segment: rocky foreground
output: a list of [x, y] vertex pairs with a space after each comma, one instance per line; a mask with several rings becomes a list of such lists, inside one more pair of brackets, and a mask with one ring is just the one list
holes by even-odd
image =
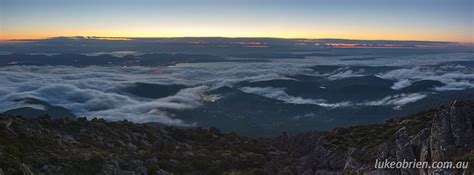
[[[169, 127], [160, 127], [131, 123], [126, 121], [109, 122], [99, 119], [88, 121], [84, 118], [53, 120], [47, 116], [34, 119], [29, 119], [8, 115], [0, 115], [0, 175], [9, 174], [138, 174], [164, 175], [169, 174], [301, 174], [309, 175], [318, 174], [421, 174], [433, 173], [448, 174], [474, 174], [474, 101], [455, 101], [435, 109], [398, 119], [389, 120], [384, 123], [336, 129], [330, 132], [311, 132], [290, 136], [283, 133], [280, 137], [271, 139], [242, 137], [232, 133], [222, 133], [214, 128], [205, 129], [199, 128], [186, 129]], [[437, 161], [470, 161], [470, 169], [443, 169], [374, 169], [375, 159]]]

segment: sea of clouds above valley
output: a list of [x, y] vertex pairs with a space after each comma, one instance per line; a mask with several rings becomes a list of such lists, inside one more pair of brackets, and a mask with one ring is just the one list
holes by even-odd
[[[171, 125], [188, 126], [197, 125], [182, 120], [167, 111], [193, 109], [201, 106], [206, 98], [204, 92], [224, 86], [232, 86], [243, 81], [247, 82], [280, 79], [291, 79], [288, 75], [307, 75], [321, 77], [332, 80], [368, 75], [371, 74], [363, 69], [354, 70], [350, 67], [354, 65], [375, 66], [398, 66], [393, 70], [389, 70], [376, 73], [375, 76], [395, 82], [391, 88], [397, 90], [410, 86], [413, 82], [421, 80], [434, 80], [444, 83], [444, 86], [436, 87], [433, 92], [400, 93], [382, 98], [377, 100], [357, 102], [349, 99], [335, 103], [329, 103], [324, 99], [313, 99], [287, 95], [285, 88], [263, 87], [244, 87], [238, 88], [244, 92], [251, 93], [293, 104], [310, 104], [330, 108], [343, 108], [358, 106], [391, 106], [396, 109], [424, 98], [433, 93], [474, 88], [474, 71], [472, 67], [457, 63], [442, 63], [448, 61], [474, 61], [472, 54], [442, 54], [438, 55], [407, 56], [397, 59], [383, 59], [352, 61], [342, 61], [337, 59], [321, 58], [293, 60], [281, 60], [265, 63], [203, 63], [181, 64], [165, 67], [108, 67], [92, 66], [83, 68], [64, 66], [12, 66], [0, 68], [0, 112], [23, 106], [15, 100], [27, 98], [36, 98], [47, 102], [53, 105], [62, 106], [70, 110], [79, 116], [96, 117], [111, 120], [120, 120], [125, 119], [135, 122], [158, 122]], [[184, 85], [188, 87], [171, 96], [155, 99], [145, 98], [132, 95], [122, 90], [136, 82], [172, 85]], [[309, 67], [314, 65], [342, 65], [341, 69], [328, 73], [321, 73]]]

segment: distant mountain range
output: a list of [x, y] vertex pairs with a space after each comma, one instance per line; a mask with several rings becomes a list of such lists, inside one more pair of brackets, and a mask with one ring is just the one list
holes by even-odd
[[154, 53], [158, 52], [179, 53], [194, 53], [221, 54], [230, 53], [237, 55], [248, 57], [252, 56], [252, 53], [259, 53], [315, 51], [323, 49], [340, 48], [438, 48], [454, 48], [461, 49], [472, 48], [472, 45], [467, 45], [458, 43], [446, 42], [416, 41], [367, 40], [327, 39], [306, 39], [302, 38], [298, 39], [266, 38], [233, 38], [211, 37], [167, 38], [126, 38], [86, 37], [57, 37], [52, 38], [33, 40], [19, 40], [0, 43], [0, 52], [15, 53], [93, 53], [116, 52], [120, 54], [127, 53]]
[[[120, 57], [104, 54], [105, 55], [90, 56], [79, 54], [69, 54], [47, 55], [36, 55], [14, 54], [9, 55], [0, 55], [0, 66], [27, 65], [35, 65], [39, 66], [46, 65], [57, 65], [81, 67], [94, 65], [97, 66], [147, 66], [151, 67], [156, 66], [165, 66], [174, 65], [180, 63], [212, 62], [224, 62], [228, 61], [239, 62], [239, 60], [226, 60], [218, 56], [204, 55], [180, 54], [145, 54], [137, 56], [129, 55], [124, 57]], [[258, 59], [253, 61], [258, 62]]]
[[75, 119], [76, 117], [72, 112], [67, 109], [63, 107], [50, 105], [49, 103], [37, 99], [32, 98], [28, 98], [24, 99], [18, 100], [16, 101], [21, 104], [22, 107], [17, 108], [8, 110], [2, 113], [12, 115], [25, 116], [23, 117], [35, 118], [46, 115], [52, 116], [50, 117], [54, 118], [68, 118]]

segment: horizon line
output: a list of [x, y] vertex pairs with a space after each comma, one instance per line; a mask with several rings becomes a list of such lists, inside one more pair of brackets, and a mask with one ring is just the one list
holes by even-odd
[[35, 38], [13, 39], [0, 39], [0, 43], [5, 42], [32, 42], [36, 41], [52, 39], [57, 38], [79, 38], [88, 39], [86, 38], [95, 39], [102, 39], [106, 40], [108, 38], [117, 39], [121, 38], [125, 40], [126, 39], [162, 39], [185, 38], [217, 38], [240, 39], [273, 39], [296, 40], [337, 40], [341, 40], [364, 41], [389, 41], [410, 42], [424, 42], [454, 44], [474, 44], [474, 42], [449, 41], [433, 40], [422, 40], [400, 39], [360, 39], [338, 38], [327, 37], [321, 38], [315, 38], [293, 37], [264, 37], [266, 36], [258, 37], [251, 37], [241, 36], [237, 37], [215, 36], [175, 36], [167, 37], [163, 36], [163, 37], [158, 36], [154, 37], [147, 37], [143, 36], [143, 37], [138, 36], [131, 37], [111, 36], [77, 35], [72, 36], [58, 36], [39, 38]]

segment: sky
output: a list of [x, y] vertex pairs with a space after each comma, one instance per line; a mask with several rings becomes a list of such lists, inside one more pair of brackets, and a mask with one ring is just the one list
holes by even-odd
[[372, 40], [376, 39], [391, 40], [416, 40], [435, 41], [474, 42], [474, 0], [0, 0], [0, 40], [23, 39], [35, 39], [62, 36], [142, 37], [209, 37], [213, 36], [226, 37], [266, 37], [289, 38], [336, 38]]

